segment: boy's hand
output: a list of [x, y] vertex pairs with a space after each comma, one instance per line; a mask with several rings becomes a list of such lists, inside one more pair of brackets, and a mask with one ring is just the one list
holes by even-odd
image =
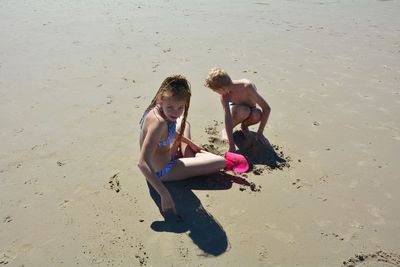
[[231, 152], [236, 152], [236, 148], [234, 144], [232, 146], [231, 144], [228, 151]]
[[163, 195], [159, 196], [161, 197], [161, 208], [162, 212], [172, 212], [175, 214], [177, 214], [175, 204], [169, 192], [167, 190]]
[[270, 142], [268, 140], [263, 134], [264, 133], [257, 133], [256, 136], [256, 140], [261, 142], [262, 144], [266, 145], [271, 146]]

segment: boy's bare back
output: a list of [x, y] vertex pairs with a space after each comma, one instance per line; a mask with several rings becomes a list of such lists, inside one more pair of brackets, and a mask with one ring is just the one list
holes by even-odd
[[256, 90], [255, 86], [247, 79], [241, 79], [239, 80], [233, 80], [229, 92], [226, 96], [226, 100], [234, 104], [243, 105], [245, 105], [251, 107], [255, 107], [256, 105], [256, 99], [254, 99], [253, 95]]

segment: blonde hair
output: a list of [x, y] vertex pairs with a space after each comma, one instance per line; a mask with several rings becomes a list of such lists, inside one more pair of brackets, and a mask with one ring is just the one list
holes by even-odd
[[228, 86], [232, 84], [232, 81], [228, 74], [223, 69], [219, 68], [212, 68], [209, 72], [207, 77], [205, 81], [205, 86], [210, 88], [213, 89], [222, 88], [220, 87]]
[[145, 114], [151, 109], [156, 106], [157, 102], [162, 100], [168, 97], [172, 97], [176, 98], [180, 100], [186, 100], [185, 108], [177, 140], [180, 141], [181, 137], [183, 134], [185, 129], [187, 116], [190, 103], [191, 93], [191, 87], [189, 81], [184, 76], [179, 74], [175, 74], [165, 78], [155, 96], [152, 100], [150, 104], [147, 108], [144, 113]]

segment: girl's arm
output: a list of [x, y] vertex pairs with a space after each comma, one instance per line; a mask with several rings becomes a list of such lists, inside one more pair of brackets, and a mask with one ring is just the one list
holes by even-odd
[[143, 141], [140, 153], [139, 161], [138, 166], [141, 171], [153, 188], [157, 191], [161, 198], [161, 207], [162, 211], [167, 211], [172, 210], [175, 214], [176, 212], [175, 204], [168, 190], [155, 174], [155, 171], [151, 164], [151, 158], [157, 148], [157, 145], [159, 141], [164, 128], [162, 122], [156, 121], [158, 122], [149, 123], [148, 129]]
[[194, 143], [193, 142], [193, 141], [183, 136], [181, 136], [181, 142], [185, 143], [196, 153], [197, 153], [204, 149], [203, 148]]
[[234, 152], [235, 150], [235, 146], [233, 138], [233, 123], [229, 105], [229, 102], [227, 98], [223, 96], [221, 96], [221, 103], [223, 107], [224, 111], [225, 130], [226, 132], [229, 144], [229, 150], [230, 152]]

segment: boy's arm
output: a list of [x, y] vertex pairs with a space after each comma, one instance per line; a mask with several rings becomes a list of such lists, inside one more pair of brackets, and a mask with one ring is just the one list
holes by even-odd
[[250, 94], [250, 98], [253, 99], [262, 110], [261, 118], [259, 126], [257, 133], [257, 135], [263, 139], [265, 139], [263, 132], [267, 123], [271, 110], [270, 106], [268, 104], [262, 96], [258, 93], [256, 88], [254, 84], [252, 84], [252, 88], [249, 93]]
[[224, 115], [225, 129], [229, 144], [229, 150], [230, 152], [234, 152], [236, 150], [233, 138], [233, 123], [228, 100], [225, 96], [221, 96], [221, 103], [223, 107], [224, 111]]

